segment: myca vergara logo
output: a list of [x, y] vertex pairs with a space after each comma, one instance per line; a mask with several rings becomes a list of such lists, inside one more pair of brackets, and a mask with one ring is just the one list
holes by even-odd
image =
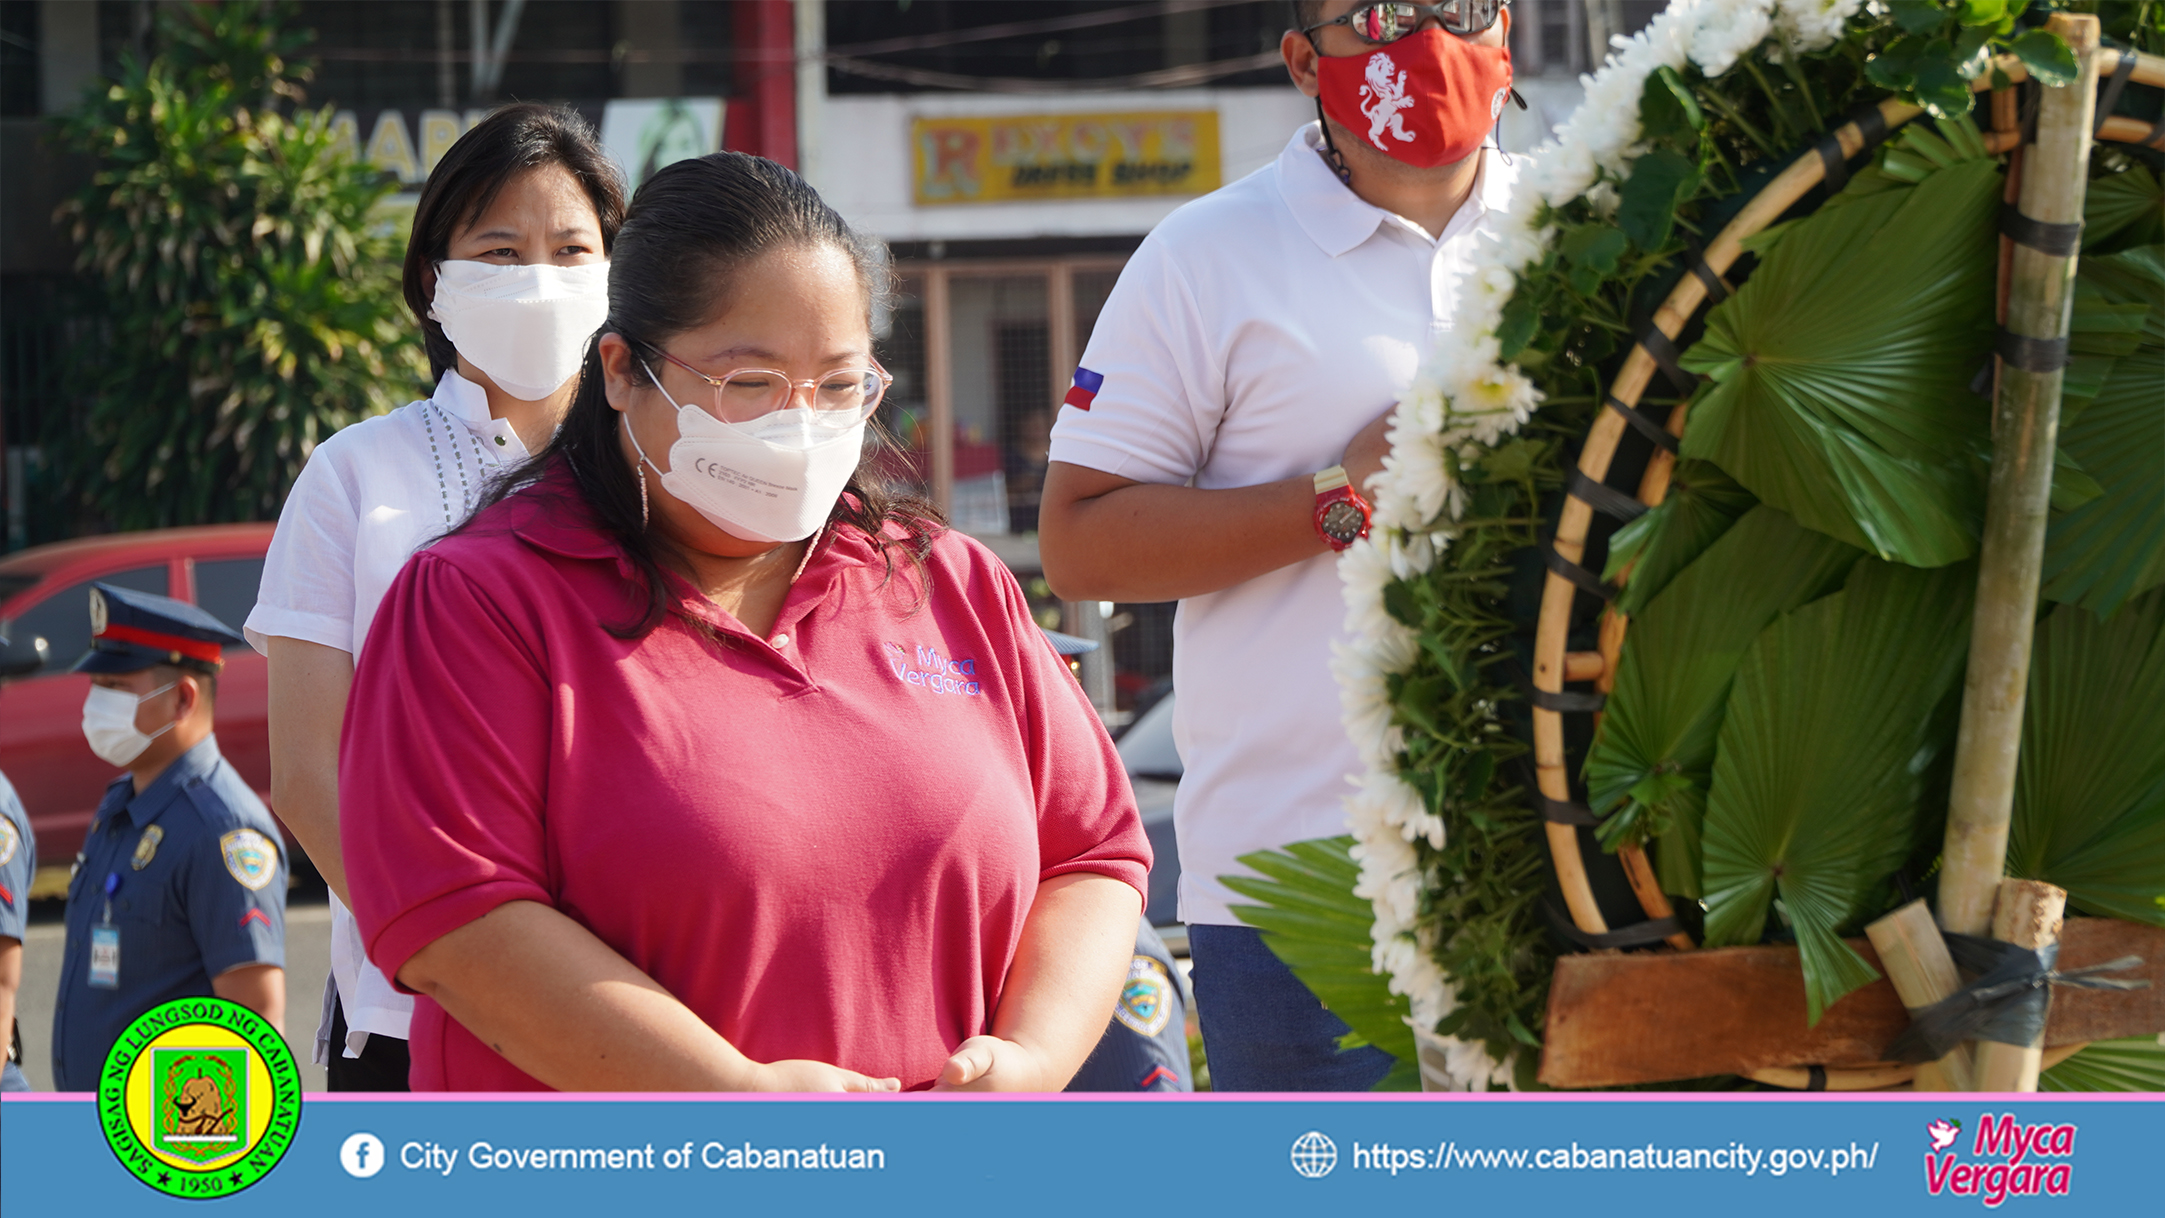
[[1978, 1197], [1988, 1209], [1999, 1206], [2009, 1196], [2068, 1196], [2071, 1188], [2073, 1152], [2077, 1128], [2073, 1123], [2020, 1126], [2012, 1113], [1995, 1117], [1988, 1112], [1981, 1115], [1965, 1161], [1959, 1121], [1938, 1119], [1925, 1126], [1930, 1145], [1925, 1157], [1928, 1194]]
[[215, 1198], [239, 1192], [262, 1178], [282, 1159], [298, 1129], [302, 1089], [294, 1059], [279, 1033], [248, 1008], [218, 998], [194, 998], [165, 1003], [133, 1022], [110, 1050], [100, 1078], [96, 1109], [107, 1141], [124, 1168], [148, 1186], [178, 1198]]

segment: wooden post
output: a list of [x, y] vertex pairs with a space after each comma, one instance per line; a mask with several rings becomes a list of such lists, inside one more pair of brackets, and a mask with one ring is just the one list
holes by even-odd
[[953, 357], [948, 269], [935, 265], [925, 270], [924, 319], [928, 442], [930, 453], [930, 492], [934, 503], [944, 512], [952, 511], [954, 472]]
[[[1975, 936], [1987, 932], [2005, 857], [2037, 600], [2063, 372], [2033, 372], [2002, 361], [1995, 407], [1994, 446], [1961, 724], [1953, 772], [1938, 911], [1942, 926]], [[2046, 24], [2073, 48], [2080, 69], [2073, 85], [2043, 89], [2036, 146], [2025, 153], [2019, 205], [2024, 214], [2045, 224], [2081, 221], [2091, 140], [2099, 24], [2094, 16], [2057, 13]], [[2019, 244], [2014, 252], [2006, 330], [2017, 336], [2064, 340], [2069, 333], [2076, 258], [2053, 257]]]
[[[2009, 879], [2000, 883], [1992, 925], [1992, 938], [2034, 950], [2058, 942], [2064, 915], [2066, 892], [2043, 882]], [[2041, 1068], [2043, 1033], [2042, 1027], [2029, 1045], [2018, 1046], [1991, 1041], [1976, 1042], [1977, 1090], [1989, 1092], [2031, 1092], [2037, 1090]]]
[[[1961, 985], [1960, 976], [1924, 900], [1918, 899], [1866, 926], [1866, 933], [1903, 1005], [1913, 1013], [1951, 996]], [[1919, 1065], [1913, 1088], [1919, 1091], [1967, 1091], [1976, 1089], [1973, 1061], [1967, 1045], [1958, 1045], [1941, 1059]]]

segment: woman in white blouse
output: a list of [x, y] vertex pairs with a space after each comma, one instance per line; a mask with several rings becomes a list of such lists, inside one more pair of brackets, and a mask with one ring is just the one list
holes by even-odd
[[422, 325], [437, 387], [431, 397], [348, 427], [316, 448], [284, 506], [245, 634], [269, 659], [272, 804], [333, 890], [332, 969], [314, 1059], [327, 1065], [331, 1090], [405, 1090], [407, 1074], [406, 1037], [412, 1002], [369, 965], [351, 914], [339, 838], [337, 772], [340, 735], [355, 664], [384, 591], [409, 556], [465, 519], [491, 477], [545, 447], [573, 394], [587, 341], [607, 315], [607, 252], [624, 215], [623, 186], [587, 124], [571, 111], [524, 103], [499, 110], [463, 136], [432, 171], [417, 206], [404, 267], [404, 296]]

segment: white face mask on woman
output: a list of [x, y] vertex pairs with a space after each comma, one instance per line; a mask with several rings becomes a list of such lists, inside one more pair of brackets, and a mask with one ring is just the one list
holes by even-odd
[[664, 473], [648, 459], [625, 415], [623, 425], [641, 462], [656, 473], [663, 488], [717, 527], [746, 540], [776, 544], [808, 538], [824, 524], [860, 462], [866, 421], [860, 416], [840, 428], [822, 421], [820, 411], [797, 407], [775, 411], [743, 425], [724, 423], [696, 406], [681, 405], [665, 390], [649, 368], [646, 373], [677, 412], [678, 438], [670, 449], [671, 469]]
[[99, 686], [92, 686], [83, 708], [82, 730], [94, 753], [109, 764], [125, 768], [144, 752], [156, 738], [176, 726], [173, 722], [150, 734], [141, 733], [134, 724], [140, 703], [174, 688], [177, 682], [170, 682], [139, 697], [121, 689]]
[[580, 371], [588, 340], [608, 317], [608, 262], [566, 267], [544, 264], [506, 266], [472, 261], [439, 262], [434, 298], [429, 314], [462, 357], [517, 400], [532, 401], [548, 397]]

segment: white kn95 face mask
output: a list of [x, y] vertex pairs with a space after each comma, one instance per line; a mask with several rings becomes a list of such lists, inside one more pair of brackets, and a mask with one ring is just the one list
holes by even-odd
[[[841, 427], [823, 421], [818, 411], [797, 407], [776, 411], [745, 424], [723, 423], [699, 407], [678, 404], [663, 388], [663, 395], [677, 410], [678, 438], [669, 450], [671, 469], [663, 473], [645, 454], [626, 416], [622, 424], [641, 462], [656, 473], [663, 488], [719, 528], [746, 540], [775, 544], [805, 539], [820, 529], [860, 463], [866, 423], [862, 416]], [[649, 368], [648, 375], [658, 390], [661, 384]]]
[[528, 402], [546, 398], [579, 372], [588, 341], [608, 316], [608, 262], [563, 267], [548, 264], [506, 265], [452, 260], [439, 263], [430, 319], [437, 321], [459, 354], [512, 397]]

